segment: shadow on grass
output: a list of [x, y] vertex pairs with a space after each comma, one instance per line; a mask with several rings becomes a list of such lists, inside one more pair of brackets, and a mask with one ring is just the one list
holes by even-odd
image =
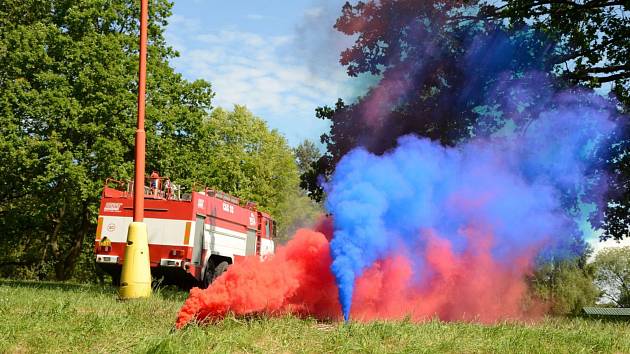
[[24, 280], [4, 279], [0, 279], [0, 286], [18, 287], [22, 288], [41, 289], [50, 290], [73, 291], [73, 292], [81, 290], [90, 289], [102, 292], [109, 292], [114, 293], [118, 290], [112, 286], [92, 284], [83, 284], [48, 281], [30, 281]]
[[179, 301], [183, 301], [187, 298], [189, 294], [189, 290], [182, 289], [176, 286], [172, 285], [163, 285], [154, 283], [152, 287], [153, 296], [157, 296], [161, 298], [166, 300]]
[[630, 316], [624, 315], [626, 316], [611, 316], [585, 315], [578, 316], [587, 321], [595, 322], [599, 322], [606, 323], [604, 322], [619, 323], [629, 323], [630, 325]]
[[[15, 288], [25, 288], [37, 290], [50, 290], [70, 292], [75, 292], [88, 291], [117, 296], [118, 288], [111, 285], [102, 285], [90, 283], [85, 284], [64, 282], [48, 281], [35, 281], [8, 279], [0, 279], [0, 286], [5, 286]], [[182, 302], [188, 297], [188, 292], [173, 286], [154, 285], [152, 292], [152, 296], [166, 300]]]

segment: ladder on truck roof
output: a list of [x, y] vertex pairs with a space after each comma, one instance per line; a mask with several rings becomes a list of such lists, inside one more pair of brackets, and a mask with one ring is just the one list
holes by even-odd
[[218, 199], [226, 201], [236, 205], [239, 205], [240, 201], [240, 199], [224, 192], [213, 189], [206, 188], [203, 193], [203, 194], [207, 195], [211, 197], [215, 197]]

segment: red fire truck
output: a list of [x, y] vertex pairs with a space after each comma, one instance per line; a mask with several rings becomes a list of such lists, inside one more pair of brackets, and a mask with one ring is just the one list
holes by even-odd
[[[151, 180], [151, 187], [145, 187], [145, 222], [147, 226], [151, 267], [152, 274], [166, 284], [175, 284], [183, 287], [198, 286], [206, 287], [242, 256], [257, 255], [262, 259], [274, 252], [275, 223], [269, 215], [256, 209], [256, 204], [249, 202], [242, 206], [238, 199], [225, 193], [209, 189], [182, 194], [180, 187], [172, 184], [168, 179], [160, 178], [159, 182]], [[119, 282], [127, 236], [128, 226], [132, 222], [133, 210], [133, 184], [109, 179], [105, 183], [102, 195], [95, 240], [96, 264], [103, 270], [111, 275], [114, 283]]]

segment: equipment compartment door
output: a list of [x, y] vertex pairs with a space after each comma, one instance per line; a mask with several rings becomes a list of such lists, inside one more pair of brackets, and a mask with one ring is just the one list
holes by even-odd
[[203, 247], [203, 243], [205, 223], [205, 216], [197, 215], [196, 223], [195, 227], [194, 244], [193, 255], [192, 260], [193, 264], [199, 265], [201, 262], [201, 256]]
[[248, 229], [247, 233], [246, 248], [246, 255], [254, 255], [256, 252], [256, 231], [251, 229]]

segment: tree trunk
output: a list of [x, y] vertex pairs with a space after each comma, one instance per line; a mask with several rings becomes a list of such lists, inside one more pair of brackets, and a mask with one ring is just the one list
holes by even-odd
[[[52, 218], [55, 225], [49, 238], [47, 238], [48, 242], [48, 246], [50, 247], [51, 253], [55, 260], [59, 259], [60, 253], [59, 238], [65, 214], [66, 207], [66, 203], [64, 202], [59, 210], [59, 215], [56, 219]], [[58, 263], [55, 266], [55, 275], [58, 280], [59, 274]], [[43, 267], [45, 260], [46, 250], [44, 250], [44, 255], [40, 262]]]
[[72, 245], [65, 254], [62, 261], [57, 262], [56, 272], [57, 279], [62, 281], [67, 280], [72, 276], [77, 262], [81, 254], [84, 240], [89, 230], [90, 226], [89, 219], [88, 202], [84, 201], [82, 206], [81, 217], [81, 223], [80, 227], [75, 234], [72, 240]]

